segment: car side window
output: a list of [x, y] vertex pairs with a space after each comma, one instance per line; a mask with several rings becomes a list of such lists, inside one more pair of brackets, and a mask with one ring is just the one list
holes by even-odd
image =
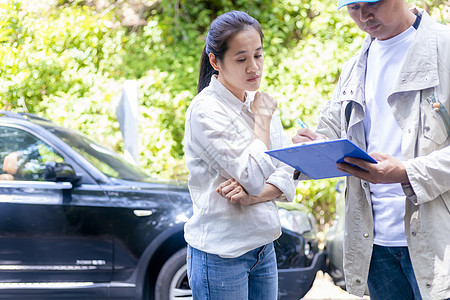
[[39, 181], [44, 181], [44, 174], [46, 164], [51, 161], [58, 162], [64, 162], [63, 157], [56, 152], [50, 145], [33, 135], [21, 129], [10, 127], [0, 126], [0, 180], [16, 180]]

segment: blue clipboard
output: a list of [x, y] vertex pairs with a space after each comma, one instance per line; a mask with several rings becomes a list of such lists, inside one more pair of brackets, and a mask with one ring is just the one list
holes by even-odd
[[363, 150], [348, 139], [335, 139], [337, 140], [315, 141], [307, 143], [297, 144], [284, 148], [267, 151], [266, 153], [275, 158], [289, 165], [313, 179], [319, 179], [346, 176], [350, 175], [337, 170], [336, 163], [343, 162], [345, 157], [353, 157], [363, 159], [369, 162], [377, 163], [374, 159]]

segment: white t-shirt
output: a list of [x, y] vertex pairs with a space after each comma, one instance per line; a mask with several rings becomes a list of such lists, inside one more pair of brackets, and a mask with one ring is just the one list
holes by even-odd
[[[390, 39], [381, 41], [377, 39], [373, 41], [369, 49], [367, 64], [365, 88], [366, 110], [366, 116], [364, 120], [364, 126], [366, 135], [367, 151], [387, 153], [402, 161], [401, 143], [403, 134], [393, 114], [387, 100], [392, 91], [394, 84], [397, 80], [406, 56], [415, 36], [416, 30], [412, 26], [402, 33]], [[371, 197], [374, 220], [374, 243], [383, 246], [407, 246], [404, 224], [405, 201], [406, 197], [399, 182], [398, 184], [370, 184]]]
[[[269, 201], [247, 206], [232, 204], [215, 191], [218, 186], [230, 178], [236, 178], [250, 195], [258, 195], [262, 190], [266, 182], [274, 185], [282, 191], [288, 200], [292, 201], [295, 193], [292, 168], [266, 154], [267, 148], [263, 142], [255, 137], [254, 128], [254, 118], [249, 106], [254, 94], [249, 92], [246, 101], [242, 103], [213, 76], [210, 85], [194, 98], [187, 111], [185, 131], [185, 159], [189, 172], [188, 184], [193, 204], [193, 215], [185, 224], [185, 240], [194, 248], [224, 257], [237, 257], [277, 239], [281, 233], [280, 219], [275, 201]], [[270, 145], [273, 150], [290, 144], [290, 140], [283, 129], [278, 111], [272, 117], [270, 128]]]

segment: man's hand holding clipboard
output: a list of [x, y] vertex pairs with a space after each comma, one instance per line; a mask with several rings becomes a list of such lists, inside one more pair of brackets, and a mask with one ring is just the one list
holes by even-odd
[[384, 183], [382, 184], [396, 183], [409, 184], [409, 180], [406, 173], [406, 170], [402, 162], [396, 158], [390, 155], [376, 152], [373, 152], [369, 154], [378, 162], [376, 164], [368, 162], [362, 159], [347, 157], [344, 159], [346, 163], [338, 163], [337, 168], [339, 171], [344, 172], [374, 184]]

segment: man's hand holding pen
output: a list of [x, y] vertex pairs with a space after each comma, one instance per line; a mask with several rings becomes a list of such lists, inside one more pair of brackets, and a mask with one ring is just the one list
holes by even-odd
[[299, 118], [297, 118], [297, 122], [301, 128], [297, 130], [297, 134], [292, 138], [292, 142], [295, 143], [299, 143], [308, 142], [314, 140], [323, 139], [327, 138], [324, 135], [318, 134], [313, 131], [309, 129], [305, 122], [304, 122]]
[[[301, 120], [301, 119], [297, 118], [297, 122], [301, 128], [297, 130], [297, 134], [293, 137], [292, 138], [292, 142], [295, 143], [302, 143], [320, 139], [324, 139], [326, 138], [323, 134], [318, 134], [312, 130], [307, 127], [306, 123]], [[293, 175], [293, 179], [296, 180], [299, 178], [300, 172], [297, 170], [295, 170]]]
[[295, 143], [302, 143], [311, 141], [316, 140], [323, 139], [327, 138], [324, 135], [315, 133], [315, 132], [308, 128], [301, 128], [297, 130], [297, 134], [293, 137], [292, 138], [292, 142]]

